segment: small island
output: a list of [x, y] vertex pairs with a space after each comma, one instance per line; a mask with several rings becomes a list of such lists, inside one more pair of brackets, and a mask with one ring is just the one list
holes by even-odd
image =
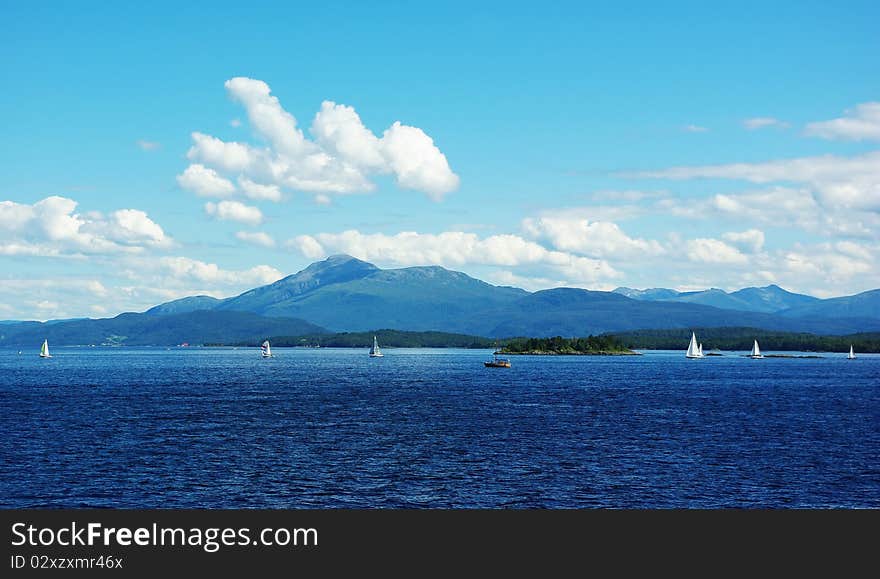
[[506, 355], [639, 355], [639, 353], [626, 348], [622, 342], [613, 336], [608, 335], [596, 336], [591, 335], [586, 338], [564, 338], [560, 336], [549, 338], [516, 338], [507, 341], [496, 353]]

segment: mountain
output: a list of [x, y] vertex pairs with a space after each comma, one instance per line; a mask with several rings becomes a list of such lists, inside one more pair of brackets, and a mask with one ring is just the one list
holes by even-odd
[[808, 332], [827, 335], [880, 330], [880, 319], [852, 318], [829, 319], [814, 317], [788, 318], [774, 314], [738, 311], [685, 302], [651, 301], [634, 300], [612, 292], [599, 292], [569, 288], [560, 288], [535, 292], [504, 307], [483, 312], [473, 317], [463, 331], [474, 334], [500, 337], [513, 336], [544, 336], [561, 335], [567, 337], [642, 329], [654, 329], [704, 327], [732, 327], [745, 325], [774, 330]]
[[210, 310], [216, 308], [223, 300], [218, 299], [210, 296], [201, 295], [197, 296], [187, 297], [161, 304], [147, 310], [144, 314], [151, 315], [164, 315], [185, 313], [203, 310]]
[[316, 290], [339, 284], [356, 281], [382, 270], [371, 264], [347, 255], [334, 255], [321, 262], [316, 262], [296, 274], [288, 276], [271, 284], [250, 290], [236, 297], [227, 299], [217, 306], [219, 309], [249, 311], [262, 314], [283, 315], [284, 309], [297, 309], [291, 305], [300, 297]]
[[625, 287], [618, 287], [612, 292], [628, 297], [632, 299], [652, 301], [661, 300], [671, 300], [678, 296], [680, 292], [671, 289], [663, 288], [651, 288], [643, 290], [636, 289]]
[[807, 295], [790, 292], [774, 284], [763, 287], [749, 287], [731, 293], [730, 295], [749, 305], [752, 311], [777, 312], [818, 302], [819, 298]]
[[224, 301], [216, 309], [248, 311], [267, 316], [281, 316], [302, 318], [335, 331], [366, 331], [377, 328], [392, 328], [402, 330], [435, 330], [458, 332], [469, 325], [469, 318], [481, 311], [499, 307], [529, 294], [518, 288], [494, 286], [461, 273], [434, 266], [384, 270], [349, 256], [334, 256], [324, 261], [313, 264], [301, 272], [264, 287], [254, 289]]
[[382, 328], [419, 332], [436, 331], [491, 337], [529, 336], [538, 337], [561, 335], [567, 337], [634, 330], [749, 326], [773, 331], [808, 332], [826, 335], [880, 331], [880, 289], [844, 298], [823, 300], [786, 291], [773, 285], [728, 293], [717, 288], [698, 292], [678, 292], [661, 288], [646, 290], [619, 288], [613, 292], [558, 288], [530, 293], [517, 288], [494, 285], [439, 266], [412, 267], [386, 270], [347, 255], [335, 255], [275, 282], [226, 299], [195, 296], [161, 304], [139, 314], [125, 314], [109, 319], [0, 324], [0, 345], [36, 345], [46, 337], [55, 345], [118, 343], [130, 344], [229, 343], [258, 339], [262, 336], [298, 336], [328, 332], [364, 332]]
[[786, 317], [799, 318], [810, 316], [833, 319], [843, 317], [861, 317], [880, 318], [880, 289], [876, 289], [850, 296], [818, 300], [785, 310], [781, 314]]
[[820, 300], [811, 296], [790, 292], [776, 285], [770, 285], [763, 287], [751, 287], [728, 293], [723, 290], [715, 288], [700, 291], [682, 292], [664, 288], [655, 288], [643, 290], [621, 287], [613, 291], [634, 299], [645, 301], [671, 301], [691, 303], [713, 306], [719, 308], [744, 311], [772, 313], [810, 304]]
[[218, 302], [203, 296], [171, 302], [150, 310], [160, 312], [189, 307], [213, 307], [213, 311], [244, 311], [268, 317], [299, 318], [336, 332], [361, 332], [383, 327], [411, 331], [439, 331], [498, 337], [517, 335], [529, 336], [574, 335], [638, 329], [748, 325], [783, 331], [807, 331], [825, 334], [880, 330], [880, 316], [871, 321], [854, 310], [831, 321], [816, 311], [780, 317], [776, 312], [822, 300], [786, 291], [774, 285], [728, 293], [717, 288], [698, 292], [682, 292], [661, 288], [642, 290], [619, 288], [612, 293], [563, 288], [530, 293], [517, 288], [494, 286], [461, 273], [434, 266], [385, 269], [347, 255], [334, 255], [273, 283]]
[[286, 318], [268, 318], [245, 312], [196, 311], [178, 314], [158, 315], [143, 313], [125, 313], [113, 318], [80, 320], [55, 323], [26, 322], [0, 327], [0, 346], [37, 348], [44, 338], [53, 345], [154, 345], [170, 346], [185, 343], [195, 344], [240, 342], [272, 335], [297, 335], [327, 332], [323, 328], [302, 320]]

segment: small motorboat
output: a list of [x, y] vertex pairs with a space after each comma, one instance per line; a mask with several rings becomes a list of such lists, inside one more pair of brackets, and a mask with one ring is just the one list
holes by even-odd
[[511, 363], [509, 359], [493, 355], [493, 359], [489, 361], [484, 362], [485, 367], [511, 368]]

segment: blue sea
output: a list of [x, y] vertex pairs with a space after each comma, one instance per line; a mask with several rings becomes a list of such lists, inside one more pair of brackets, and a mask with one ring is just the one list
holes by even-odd
[[371, 359], [363, 349], [275, 349], [275, 358], [262, 360], [256, 348], [54, 348], [52, 360], [39, 359], [36, 352], [0, 351], [0, 507], [241, 508], [359, 507], [453, 508], [827, 508], [880, 507], [880, 355], [863, 355], [851, 362], [837, 352], [818, 359], [747, 359], [737, 354], [687, 361], [682, 352], [652, 352], [626, 357], [513, 357], [511, 369], [484, 368], [488, 351], [385, 348], [385, 358]]

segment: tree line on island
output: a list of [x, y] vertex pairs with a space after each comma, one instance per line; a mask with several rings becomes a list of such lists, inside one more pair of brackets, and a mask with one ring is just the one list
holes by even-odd
[[[310, 347], [369, 348], [375, 334], [381, 347], [492, 349], [501, 354], [528, 354], [587, 355], [604, 354], [617, 355], [630, 353], [634, 350], [685, 350], [691, 331], [695, 331], [703, 344], [704, 350], [745, 351], [750, 349], [754, 339], [758, 340], [764, 350], [778, 351], [845, 352], [852, 344], [856, 351], [865, 353], [880, 352], [880, 333], [864, 333], [841, 336], [822, 336], [813, 334], [771, 331], [754, 328], [736, 328], [708, 328], [647, 330], [582, 337], [517, 337], [500, 339], [434, 331], [419, 332], [384, 329], [368, 332], [320, 333], [292, 336], [272, 336], [268, 337], [273, 347]], [[265, 337], [245, 341], [204, 343], [205, 346], [258, 346]]]
[[634, 353], [613, 335], [590, 336], [583, 338], [566, 338], [559, 336], [548, 338], [516, 338], [505, 340], [504, 344], [498, 353], [505, 354], [575, 355], [582, 354], [592, 355], [601, 354], [613, 355], [620, 354], [629, 354]]
[[758, 340], [762, 349], [768, 351], [847, 352], [852, 344], [855, 351], [866, 353], [880, 353], [880, 333], [861, 333], [839, 336], [784, 332], [745, 327], [724, 327], [719, 328], [668, 329], [662, 330], [643, 330], [613, 334], [629, 348], [651, 350], [676, 350], [686, 348], [691, 332], [695, 331], [703, 346], [704, 351], [718, 350], [727, 351], [749, 351], [754, 340]]
[[[273, 336], [268, 338], [273, 347], [312, 347], [366, 348], [371, 346], [375, 335], [381, 347], [420, 348], [449, 348], [486, 349], [494, 347], [498, 340], [478, 336], [432, 331], [419, 332], [382, 329], [371, 332], [347, 332], [327, 334], [313, 334], [294, 336]], [[263, 339], [255, 339], [247, 341], [229, 344], [204, 344], [208, 346], [226, 345], [241, 346], [258, 346]]]

